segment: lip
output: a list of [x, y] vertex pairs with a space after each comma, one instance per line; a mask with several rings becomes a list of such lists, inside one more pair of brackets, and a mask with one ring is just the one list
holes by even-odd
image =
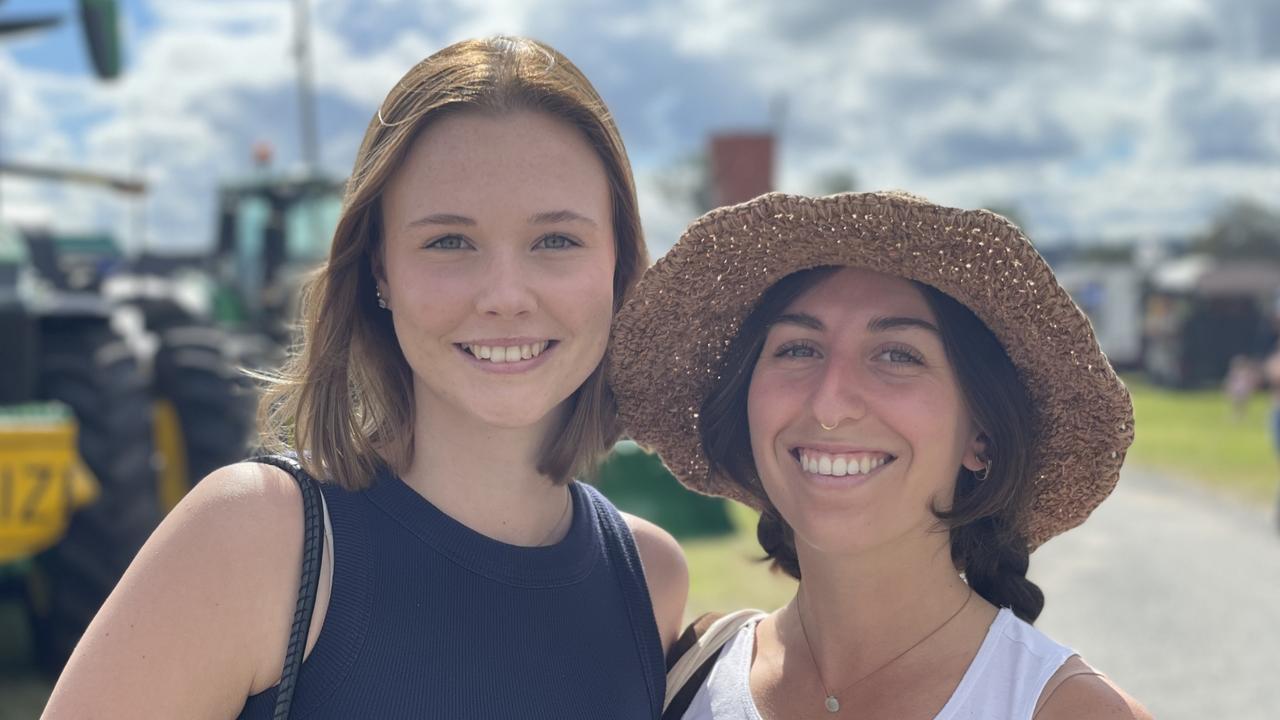
[[802, 448], [828, 454], [857, 454], [861, 453], [872, 454], [881, 454], [896, 457], [893, 453], [877, 448], [862, 446], [835, 444], [828, 442], [818, 442], [803, 442], [790, 446], [788, 452], [794, 456]]
[[468, 339], [454, 342], [455, 345], [479, 345], [495, 347], [500, 346], [506, 347], [546, 342], [548, 341], [554, 344], [557, 339], [544, 336], [516, 336], [512, 337], [493, 337]]
[[548, 338], [507, 338], [483, 339], [453, 344], [456, 351], [467, 362], [480, 371], [496, 375], [519, 374], [535, 369], [545, 362], [548, 357], [554, 353], [560, 344], [558, 340], [550, 340], [548, 347], [535, 357], [512, 362], [497, 363], [477, 358], [462, 348], [462, 344], [471, 345], [509, 346], [548, 341]]

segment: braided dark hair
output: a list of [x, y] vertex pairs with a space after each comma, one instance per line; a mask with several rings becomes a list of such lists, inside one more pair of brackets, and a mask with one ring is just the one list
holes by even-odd
[[[945, 351], [954, 369], [967, 406], [984, 435], [989, 468], [982, 480], [966, 468], [959, 469], [951, 508], [933, 511], [948, 527], [953, 561], [974, 591], [996, 606], [1009, 607], [1021, 619], [1033, 623], [1044, 607], [1044, 593], [1026, 577], [1029, 561], [1028, 545], [1018, 529], [1031, 497], [1030, 472], [1034, 422], [1033, 408], [1015, 368], [995, 336], [968, 308], [932, 287], [916, 283], [937, 318]], [[802, 577], [792, 530], [773, 506], [763, 488], [752, 457], [747, 414], [747, 397], [753, 370], [772, 322], [800, 295], [839, 269], [825, 266], [792, 274], [770, 287], [743, 323], [727, 354], [720, 377], [700, 409], [701, 440], [713, 470], [751, 493], [763, 509], [757, 527], [757, 539], [775, 568], [797, 579]]]
[[1029, 564], [1029, 549], [1018, 528], [1031, 500], [1031, 450], [1034, 440], [1035, 416], [1031, 402], [1011, 360], [993, 334], [967, 307], [932, 287], [919, 285], [938, 321], [946, 354], [954, 369], [967, 406], [985, 437], [988, 468], [983, 479], [962, 467], [958, 474], [951, 509], [934, 513], [950, 527], [952, 559], [958, 569], [965, 573], [969, 586], [994, 605], [1011, 608], [1017, 616], [1032, 624], [1045, 606], [1043, 591], [1026, 577]]

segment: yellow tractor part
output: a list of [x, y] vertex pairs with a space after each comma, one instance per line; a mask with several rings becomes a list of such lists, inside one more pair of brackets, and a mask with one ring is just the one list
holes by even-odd
[[74, 511], [96, 500], [100, 492], [98, 481], [79, 456], [77, 450], [77, 425], [67, 412], [46, 412], [49, 406], [35, 406], [37, 412], [0, 415], [0, 564], [32, 556], [57, 543], [63, 535]]
[[157, 476], [158, 490], [157, 496], [162, 514], [167, 514], [191, 488], [185, 442], [182, 433], [179, 416], [173, 403], [168, 400], [163, 399], [153, 402], [153, 435], [154, 447], [159, 459], [159, 466]]

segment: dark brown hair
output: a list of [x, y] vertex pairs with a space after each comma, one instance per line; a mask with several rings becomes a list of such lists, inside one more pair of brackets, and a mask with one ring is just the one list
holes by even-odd
[[[1030, 553], [1018, 527], [1030, 501], [1031, 450], [1035, 417], [1032, 406], [1014, 366], [995, 336], [967, 307], [932, 287], [916, 282], [937, 319], [945, 351], [953, 367], [966, 405], [986, 439], [985, 456], [990, 468], [984, 480], [960, 467], [950, 508], [933, 512], [949, 529], [952, 560], [974, 590], [994, 605], [1011, 608], [1020, 618], [1033, 623], [1044, 606], [1043, 592], [1026, 577]], [[700, 410], [701, 440], [713, 470], [757, 497], [762, 511], [757, 529], [759, 542], [776, 568], [799, 580], [801, 574], [792, 530], [770, 501], [759, 478], [752, 455], [747, 414], [747, 398], [751, 377], [771, 324], [801, 295], [840, 268], [822, 267], [794, 273], [772, 286], [754, 307], [731, 344], [718, 380]]]
[[[369, 124], [354, 164], [327, 261], [304, 287], [300, 340], [280, 374], [270, 378], [258, 411], [265, 446], [274, 450], [294, 450], [310, 472], [353, 489], [366, 486], [382, 464], [401, 471], [412, 458], [413, 390], [411, 371], [400, 349], [389, 314], [376, 304], [375, 273], [381, 271], [382, 239], [381, 195], [415, 139], [432, 122], [459, 111], [501, 114], [529, 110], [546, 113], [578, 129], [601, 159], [609, 182], [616, 249], [613, 308], [615, 313], [647, 264], [631, 168], [613, 118], [590, 82], [567, 58], [545, 44], [525, 38], [497, 37], [463, 41], [440, 50], [409, 70], [391, 90]], [[603, 360], [570, 400], [566, 423], [547, 437], [536, 469], [559, 482], [590, 471], [621, 433], [612, 395], [607, 386]]]

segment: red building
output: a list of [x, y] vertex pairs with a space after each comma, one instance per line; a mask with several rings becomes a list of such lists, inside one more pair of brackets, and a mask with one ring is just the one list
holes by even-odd
[[744, 202], [773, 189], [774, 136], [767, 132], [719, 133], [711, 137], [710, 158], [710, 197], [712, 208]]

